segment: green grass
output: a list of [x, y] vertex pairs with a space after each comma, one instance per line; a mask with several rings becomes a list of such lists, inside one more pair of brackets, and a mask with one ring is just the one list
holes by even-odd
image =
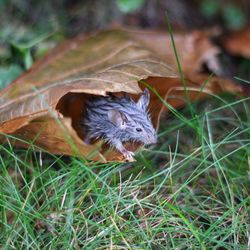
[[250, 227], [249, 215], [250, 195], [249, 167], [250, 155], [249, 99], [241, 99], [225, 94], [221, 99], [215, 98], [192, 104], [196, 116], [191, 116], [188, 108], [162, 118], [158, 146], [137, 153], [137, 162], [121, 164], [114, 163], [87, 165], [85, 161], [77, 158], [56, 156], [34, 151], [32, 144], [29, 150], [12, 148], [9, 144], [1, 145], [0, 156], [1, 165], [0, 172], [1, 236], [0, 240], [2, 249], [173, 249], [246, 249], [250, 247], [249, 233]]
[[[215, 96], [205, 101], [190, 103], [183, 109], [178, 111], [170, 107], [171, 113], [162, 117], [159, 132], [159, 142], [156, 146], [137, 153], [135, 163], [88, 164], [84, 159], [53, 155], [40, 151], [31, 144], [29, 150], [13, 148], [11, 144], [0, 145], [0, 207], [1, 211], [0, 248], [7, 249], [171, 249], [250, 249], [250, 111], [249, 98], [241, 98], [231, 95], [225, 94], [220, 96]], [[7, 69], [7, 78], [1, 79], [4, 86], [15, 76]], [[21, 62], [24, 66], [24, 57]]]

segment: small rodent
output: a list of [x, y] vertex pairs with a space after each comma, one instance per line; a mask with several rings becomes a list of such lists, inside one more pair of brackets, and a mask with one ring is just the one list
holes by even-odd
[[127, 141], [143, 143], [145, 145], [157, 143], [157, 136], [148, 113], [148, 106], [150, 99], [150, 95], [148, 89], [145, 89], [137, 102], [127, 95], [123, 97], [108, 96], [106, 97], [97, 97], [87, 102], [85, 118], [82, 123], [86, 131], [85, 141], [88, 142], [93, 139], [102, 139], [110, 145], [115, 147], [127, 160], [132, 160], [134, 153], [125, 148], [122, 143]]

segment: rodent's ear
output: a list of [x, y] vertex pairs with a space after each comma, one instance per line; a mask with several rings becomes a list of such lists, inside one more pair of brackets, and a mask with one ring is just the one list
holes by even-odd
[[149, 92], [147, 88], [146, 87], [142, 95], [139, 99], [137, 103], [137, 105], [140, 109], [147, 110], [148, 105], [150, 100], [150, 96]]
[[127, 117], [121, 112], [115, 109], [113, 109], [108, 111], [108, 117], [111, 122], [115, 125], [122, 128], [128, 121]]

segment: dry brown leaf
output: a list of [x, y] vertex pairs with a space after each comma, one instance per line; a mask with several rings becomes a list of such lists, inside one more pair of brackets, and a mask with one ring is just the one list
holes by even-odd
[[[84, 134], [79, 123], [84, 116], [86, 100], [92, 95], [105, 95], [110, 92], [114, 93], [127, 92], [136, 98], [144, 87], [143, 83], [138, 82], [143, 79], [164, 98], [171, 95], [169, 102], [174, 108], [185, 104], [185, 94], [181, 81], [175, 68], [173, 59], [164, 61], [164, 49], [165, 39], [161, 40], [162, 33], [142, 37], [142, 33], [133, 31], [109, 30], [88, 37], [82, 36], [63, 44], [55, 49], [44, 58], [36, 63], [31, 69], [16, 80], [0, 93], [0, 132], [12, 135], [26, 141], [32, 141], [41, 148], [55, 154], [80, 155], [87, 158], [104, 162], [108, 160], [123, 160], [121, 154], [111, 150], [100, 142], [88, 146], [83, 142]], [[217, 93], [224, 90], [215, 78], [207, 84], [204, 93], [200, 94], [200, 89], [207, 76], [198, 79], [187, 81], [191, 98], [202, 97], [205, 92]], [[156, 95], [151, 93], [150, 109], [154, 126], [157, 127], [160, 114], [163, 109], [162, 103]], [[16, 140], [16, 145], [29, 147], [24, 141]], [[233, 84], [227, 83], [226, 87], [238, 91]], [[146, 41], [155, 39], [155, 46], [147, 44]], [[139, 145], [128, 145], [129, 150], [135, 150]], [[168, 45], [167, 54], [171, 51], [170, 45]]]
[[[177, 52], [181, 63], [182, 71], [188, 73], [199, 73], [204, 69], [202, 68], [205, 64], [213, 73], [220, 73], [220, 68], [219, 63], [217, 57], [221, 50], [213, 44], [206, 33], [198, 30], [189, 33], [179, 32], [174, 34], [174, 39]], [[138, 40], [146, 47], [150, 49], [156, 53], [162, 60], [167, 62], [171, 65], [177, 70], [178, 69], [170, 35], [166, 32], [154, 31], [142, 31], [138, 32], [138, 30], [132, 31], [128, 29], [128, 33]]]
[[247, 58], [250, 58], [250, 26], [249, 26], [244, 29], [239, 31], [232, 32], [231, 34], [227, 36], [223, 39], [223, 43], [224, 47], [228, 50], [229, 53]]

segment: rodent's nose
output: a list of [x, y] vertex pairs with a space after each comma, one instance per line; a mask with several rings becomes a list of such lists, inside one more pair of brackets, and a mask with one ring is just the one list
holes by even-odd
[[157, 139], [158, 138], [155, 137], [151, 138], [150, 143], [151, 144], [156, 144], [157, 143]]
[[155, 138], [152, 143], [153, 144], [157, 144], [157, 139]]

